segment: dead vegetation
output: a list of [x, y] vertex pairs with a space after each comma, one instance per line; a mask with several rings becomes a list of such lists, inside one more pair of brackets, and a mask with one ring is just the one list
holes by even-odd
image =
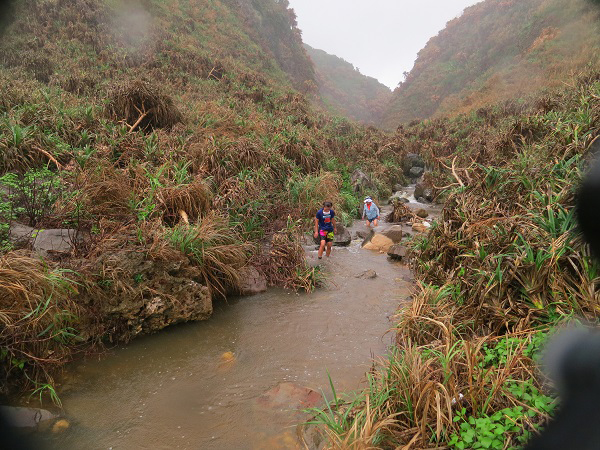
[[107, 112], [114, 120], [123, 122], [131, 132], [137, 129], [145, 130], [150, 129], [170, 128], [182, 120], [182, 116], [171, 97], [164, 93], [156, 86], [145, 80], [133, 80], [119, 83], [112, 88], [108, 94]]

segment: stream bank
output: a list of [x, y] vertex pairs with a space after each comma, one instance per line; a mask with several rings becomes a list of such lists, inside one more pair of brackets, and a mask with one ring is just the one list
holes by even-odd
[[[65, 433], [44, 435], [44, 440], [50, 449], [79, 448], [101, 449], [174, 448], [297, 448], [296, 424], [306, 419], [297, 410], [321, 402], [320, 393], [330, 396], [328, 374], [340, 391], [356, 389], [375, 356], [382, 356], [393, 339], [390, 320], [400, 303], [409, 297], [412, 287], [412, 277], [406, 265], [388, 260], [387, 255], [361, 248], [361, 239], [355, 239], [349, 247], [334, 248], [332, 257], [323, 261], [328, 276], [324, 287], [311, 294], [300, 294], [280, 289], [272, 289], [264, 293], [215, 305], [215, 313], [209, 321], [185, 324], [169, 328], [158, 334], [140, 338], [126, 346], [114, 348], [100, 359], [89, 358], [71, 366], [60, 383], [60, 394], [64, 407], [64, 415], [72, 424]], [[369, 269], [377, 275], [367, 279], [356, 277]], [[364, 223], [358, 222], [350, 229], [353, 234], [364, 228]], [[307, 257], [316, 259], [316, 252], [312, 249]], [[381, 230], [391, 226], [382, 222]]]

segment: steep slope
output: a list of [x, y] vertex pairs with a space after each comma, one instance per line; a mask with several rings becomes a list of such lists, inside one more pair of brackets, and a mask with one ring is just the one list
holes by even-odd
[[326, 107], [333, 113], [342, 115], [366, 124], [378, 124], [381, 120], [384, 109], [391, 95], [390, 89], [375, 79], [361, 74], [353, 65], [338, 57], [321, 50], [315, 49], [305, 44], [306, 51], [314, 64], [319, 95]]
[[466, 9], [462, 16], [449, 22], [444, 30], [431, 40], [419, 54], [416, 63], [404, 82], [396, 89], [383, 121], [385, 127], [391, 129], [415, 119], [423, 119], [438, 115], [454, 114], [464, 112], [501, 100], [516, 98], [542, 88], [559, 84], [572, 71], [591, 63], [598, 64], [598, 54], [600, 50], [600, 24], [598, 7], [588, 0], [563, 1], [559, 0], [487, 0]]

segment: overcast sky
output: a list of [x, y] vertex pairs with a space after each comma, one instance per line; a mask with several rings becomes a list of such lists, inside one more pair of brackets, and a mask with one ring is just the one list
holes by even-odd
[[477, 3], [482, 0], [289, 0], [298, 17], [298, 24], [303, 33], [303, 41], [309, 45], [340, 57], [358, 67], [363, 74], [371, 76], [393, 89], [403, 78], [402, 74], [412, 68], [418, 52], [424, 47], [428, 40], [439, 32], [449, 20], [460, 15], [466, 7]]

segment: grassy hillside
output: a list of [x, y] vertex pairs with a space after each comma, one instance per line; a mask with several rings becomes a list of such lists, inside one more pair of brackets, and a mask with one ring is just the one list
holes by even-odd
[[419, 54], [415, 65], [403, 83], [395, 90], [392, 101], [383, 121], [386, 128], [395, 129], [399, 124], [440, 115], [456, 114], [507, 99], [514, 99], [547, 87], [556, 86], [569, 77], [569, 73], [590, 64], [598, 64], [597, 56], [600, 50], [600, 12], [595, 2], [584, 0], [565, 2], [558, 0], [525, 0], [521, 1], [487, 0], [466, 9], [462, 16], [449, 22], [444, 30], [434, 37]]
[[[25, 381], [42, 390], [51, 390], [51, 374], [77, 351], [87, 349], [92, 342], [127, 340], [177, 322], [210, 317], [213, 302], [240, 288], [246, 268], [253, 267], [272, 284], [311, 290], [318, 281], [318, 269], [308, 269], [296, 236], [324, 199], [332, 200], [342, 222], [350, 222], [360, 203], [350, 184], [350, 174], [357, 166], [371, 175], [384, 193], [399, 177], [398, 153], [386, 147], [372, 157], [382, 134], [314, 112], [302, 92], [314, 85], [312, 67], [303, 49], [293, 15], [285, 1], [255, 0], [250, 2], [162, 0], [127, 1], [105, 0], [45, 1], [25, 0], [16, 2], [0, 43], [0, 375], [4, 391], [15, 381]], [[48, 229], [70, 229], [73, 248], [67, 253], [49, 253], [42, 261], [30, 252], [30, 240], [16, 240], [11, 221], [33, 227], [34, 237]]]
[[329, 54], [321, 50], [315, 49], [305, 44], [305, 48], [315, 67], [317, 87], [319, 95], [328, 110], [332, 112], [366, 124], [374, 125], [381, 122], [382, 115], [391, 95], [390, 89], [380, 83], [376, 79], [363, 75], [351, 64], [338, 57]]

